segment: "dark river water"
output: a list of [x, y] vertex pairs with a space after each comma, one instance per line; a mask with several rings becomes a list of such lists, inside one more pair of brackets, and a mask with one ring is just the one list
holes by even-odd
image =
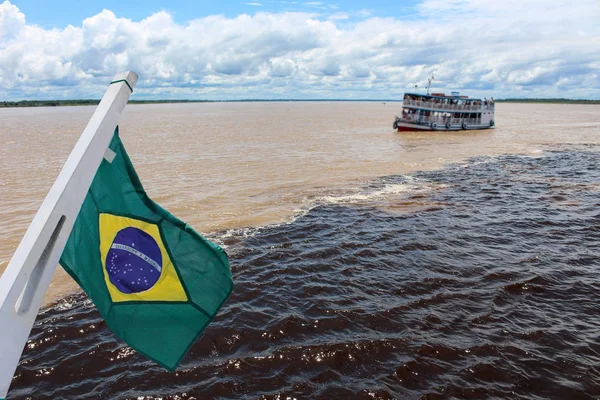
[[562, 145], [533, 157], [516, 156], [480, 157], [439, 170], [380, 178], [365, 186], [360, 195], [323, 198], [290, 223], [260, 228], [233, 230], [214, 235], [230, 255], [235, 289], [220, 313], [184, 359], [178, 373], [169, 373], [138, 355], [113, 336], [85, 295], [71, 296], [40, 312], [9, 392], [9, 399], [255, 399], [530, 398], [599, 398], [600, 385], [600, 146]]

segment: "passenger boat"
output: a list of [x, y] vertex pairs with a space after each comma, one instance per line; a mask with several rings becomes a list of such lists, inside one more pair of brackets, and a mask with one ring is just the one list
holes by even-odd
[[422, 94], [408, 93], [404, 94], [401, 117], [396, 116], [392, 127], [400, 131], [455, 131], [460, 130], [483, 129], [494, 127], [494, 103], [493, 98], [490, 100], [460, 96], [458, 92], [451, 92], [450, 96], [443, 93]]

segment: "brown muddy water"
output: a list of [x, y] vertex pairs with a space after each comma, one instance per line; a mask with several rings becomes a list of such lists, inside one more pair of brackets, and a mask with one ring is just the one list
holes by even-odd
[[[47, 299], [48, 306], [40, 313], [9, 393], [9, 398], [145, 399], [264, 398], [592, 398], [600, 396], [600, 281], [598, 277], [600, 226], [600, 106], [497, 104], [495, 130], [442, 133], [396, 133], [390, 128], [400, 103], [278, 103], [128, 105], [120, 126], [121, 137], [150, 197], [223, 247], [230, 255], [235, 290], [215, 321], [193, 347], [177, 373], [168, 373], [137, 355], [111, 334], [93, 307], [64, 273], [57, 272]], [[4, 269], [33, 216], [95, 108], [91, 107], [0, 109], [0, 212], [4, 226], [0, 243], [0, 270]]]

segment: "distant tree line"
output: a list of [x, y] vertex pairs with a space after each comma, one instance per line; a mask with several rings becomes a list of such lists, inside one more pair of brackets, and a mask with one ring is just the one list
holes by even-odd
[[[0, 101], [0, 108], [15, 107], [45, 107], [68, 106], [95, 105], [99, 104], [100, 100], [94, 99], [84, 99], [80, 100], [32, 100], [10, 101]], [[143, 104], [166, 103], [183, 103], [210, 102], [206, 100], [130, 100], [128, 104]]]
[[498, 99], [494, 101], [499, 102], [507, 102], [528, 103], [549, 103], [572, 104], [600, 104], [600, 100], [573, 99], [557, 98], [509, 98], [505, 99]]
[[[354, 102], [358, 101], [383, 102], [396, 102], [401, 100], [392, 100], [354, 99], [350, 100], [346, 99], [271, 99], [267, 100], [263, 99], [247, 99], [243, 100], [226, 100], [222, 101], [202, 100], [130, 100], [129, 104], [149, 104], [172, 103], [194, 103], [217, 102], [265, 102], [300, 101], [304, 102], [308, 101], [312, 102], [343, 101]], [[0, 101], [0, 108], [15, 107], [44, 107], [67, 106], [95, 105], [99, 104], [100, 100], [94, 99], [84, 99], [80, 100], [32, 100], [10, 101]], [[539, 103], [582, 104], [600, 104], [600, 100], [596, 100], [553, 98], [546, 99], [544, 98], [531, 98], [527, 99], [519, 98], [508, 98], [504, 99], [496, 99], [495, 102]]]
[[0, 107], [43, 107], [65, 106], [86, 105], [95, 105], [99, 104], [99, 100], [22, 100], [14, 102], [8, 101], [0, 101]]
[[[174, 103], [199, 103], [222, 102], [333, 102], [331, 101], [340, 102], [398, 102], [401, 100], [357, 99], [251, 99], [229, 100], [193, 100], [180, 99], [176, 100], [129, 100], [128, 104], [151, 104]], [[12, 101], [0, 101], [0, 108], [13, 107], [43, 107], [66, 106], [95, 105], [99, 104], [100, 100], [91, 99], [89, 100], [25, 100], [10, 102]]]

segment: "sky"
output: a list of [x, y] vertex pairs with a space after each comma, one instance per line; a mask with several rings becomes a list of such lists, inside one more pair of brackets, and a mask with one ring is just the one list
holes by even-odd
[[213, 1], [183, 0], [131, 2], [111, 0], [0, 0], [0, 102], [27, 99], [99, 99], [116, 73], [130, 70], [139, 74], [139, 81], [131, 99], [196, 99], [219, 100], [261, 99], [401, 99], [404, 92], [424, 92], [428, 78], [435, 75], [431, 90], [438, 92], [456, 91], [475, 97], [600, 99], [600, 0], [455, 0], [285, 1], [281, 0]]

